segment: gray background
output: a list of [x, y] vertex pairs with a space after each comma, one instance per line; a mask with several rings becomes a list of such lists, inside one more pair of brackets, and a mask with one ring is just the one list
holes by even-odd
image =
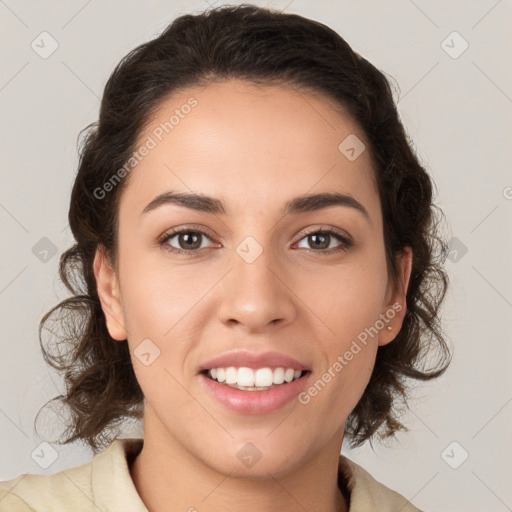
[[[411, 499], [420, 508], [435, 511], [512, 511], [511, 465], [512, 381], [511, 373], [512, 247], [510, 224], [512, 209], [511, 140], [512, 76], [510, 65], [512, 6], [509, 0], [455, 1], [396, 0], [391, 2], [282, 0], [266, 4], [321, 21], [339, 32], [356, 50], [399, 82], [399, 112], [421, 159], [438, 183], [438, 201], [449, 221], [447, 232], [453, 247], [447, 266], [452, 285], [442, 315], [454, 352], [454, 360], [446, 375], [436, 382], [418, 387], [405, 421], [411, 430], [389, 445], [343, 451], [370, 471], [377, 479]], [[63, 390], [61, 380], [43, 364], [37, 333], [40, 317], [67, 294], [57, 276], [59, 255], [73, 243], [67, 222], [69, 196], [77, 164], [76, 140], [79, 130], [96, 119], [104, 83], [119, 60], [135, 46], [157, 35], [175, 16], [208, 8], [206, 1], [30, 1], [0, 0], [0, 29], [2, 34], [0, 90], [1, 126], [0, 224], [3, 244], [0, 271], [1, 356], [0, 427], [0, 480], [12, 478], [22, 472], [51, 473], [90, 461], [92, 452], [78, 445], [49, 447], [33, 432], [33, 419], [43, 403]], [[51, 42], [42, 32], [46, 30], [59, 45], [55, 52], [44, 59], [30, 47], [33, 41], [47, 52]], [[46, 469], [38, 463], [37, 453], [57, 457]], [[132, 425], [124, 436], [140, 435], [140, 425]], [[49, 436], [58, 417], [47, 415]], [[467, 41], [468, 49], [458, 56]]]

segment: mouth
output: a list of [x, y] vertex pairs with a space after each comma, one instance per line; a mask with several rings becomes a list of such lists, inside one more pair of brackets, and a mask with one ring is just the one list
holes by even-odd
[[302, 370], [280, 367], [272, 369], [267, 367], [255, 369], [244, 367], [220, 367], [216, 368], [206, 369], [200, 372], [205, 377], [215, 382], [237, 390], [246, 391], [265, 391], [277, 388], [294, 382], [304, 378], [311, 372], [308, 370]]
[[204, 369], [198, 375], [206, 395], [223, 408], [232, 412], [245, 415], [262, 415], [274, 412], [297, 401], [298, 396], [303, 392], [307, 385], [311, 371], [287, 368], [263, 368], [251, 369], [247, 367], [231, 367], [223, 368]]

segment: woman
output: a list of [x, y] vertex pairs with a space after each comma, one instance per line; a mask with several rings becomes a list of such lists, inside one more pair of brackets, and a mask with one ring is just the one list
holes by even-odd
[[[1, 484], [0, 510], [121, 510], [125, 511], [226, 510], [416, 511], [408, 500], [376, 481], [361, 467], [339, 453], [345, 436], [354, 448], [375, 437], [386, 438], [405, 428], [397, 417], [407, 398], [407, 379], [429, 380], [443, 374], [450, 357], [437, 316], [448, 283], [442, 265], [447, 247], [437, 234], [431, 180], [409, 147], [386, 77], [327, 26], [302, 17], [245, 4], [177, 18], [161, 35], [130, 52], [115, 69], [105, 88], [99, 120], [88, 132], [71, 198], [69, 222], [77, 243], [62, 255], [60, 273], [73, 296], [53, 308], [41, 321], [41, 328], [56, 314], [70, 350], [54, 353], [42, 345], [47, 362], [65, 374], [67, 393], [62, 399], [72, 414], [64, 442], [85, 441], [96, 451], [92, 462], [49, 476], [24, 474]], [[127, 418], [144, 418], [144, 439], [118, 439], [120, 422]], [[426, 351], [436, 366], [425, 369]]]

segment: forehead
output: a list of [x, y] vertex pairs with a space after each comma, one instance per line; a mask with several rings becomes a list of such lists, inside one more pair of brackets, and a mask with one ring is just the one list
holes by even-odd
[[[200, 193], [221, 198], [237, 212], [246, 211], [252, 207], [272, 209], [272, 203], [278, 208], [292, 196], [333, 190], [353, 195], [366, 204], [368, 211], [379, 207], [371, 157], [365, 135], [348, 114], [335, 109], [333, 102], [318, 94], [304, 93], [290, 86], [271, 85], [259, 86], [240, 80], [230, 80], [201, 87], [195, 87], [182, 90], [165, 99], [161, 103], [140, 134], [136, 150], [145, 146], [149, 148], [130, 172], [129, 183], [121, 199], [121, 209], [141, 212], [147, 203], [157, 195], [169, 190]], [[346, 157], [347, 144], [354, 147], [357, 152], [366, 147], [356, 159]]]

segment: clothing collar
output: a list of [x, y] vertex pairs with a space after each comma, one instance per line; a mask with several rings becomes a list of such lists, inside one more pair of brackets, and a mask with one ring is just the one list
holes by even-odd
[[[120, 506], [127, 512], [148, 512], [138, 493], [131, 477], [129, 467], [141, 450], [143, 445], [143, 438], [116, 438], [108, 449], [94, 457], [92, 463], [92, 488], [96, 503], [101, 510], [110, 511], [118, 511]], [[368, 512], [376, 510], [380, 512], [392, 512], [398, 510], [402, 512], [421, 512], [406, 499], [377, 481], [363, 468], [343, 455], [340, 455], [338, 467], [338, 484], [341, 491], [348, 490], [350, 503], [349, 512]]]

